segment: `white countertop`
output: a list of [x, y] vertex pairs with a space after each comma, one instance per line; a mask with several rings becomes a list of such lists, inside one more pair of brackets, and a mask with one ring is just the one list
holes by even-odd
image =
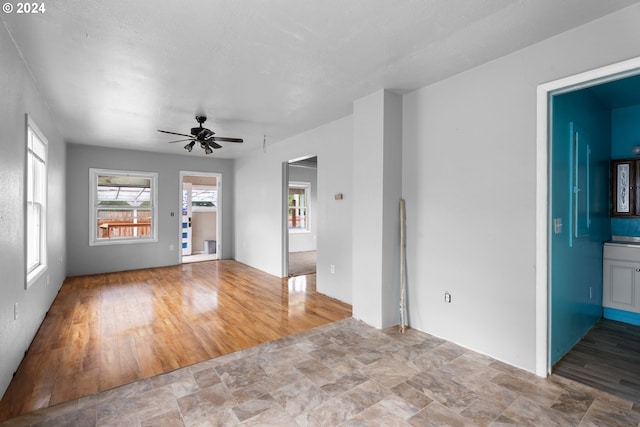
[[603, 243], [606, 245], [625, 246], [636, 247], [640, 246], [640, 237], [624, 236], [612, 236], [610, 241]]

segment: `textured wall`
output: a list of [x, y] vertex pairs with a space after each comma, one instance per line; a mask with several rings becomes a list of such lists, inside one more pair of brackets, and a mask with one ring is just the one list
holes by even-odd
[[[0, 396], [4, 392], [52, 302], [66, 275], [65, 206], [65, 145], [58, 133], [56, 123], [49, 115], [49, 111], [3, 26], [0, 25], [0, 133], [0, 278], [0, 373]], [[26, 153], [26, 112], [48, 139], [48, 204], [47, 208], [48, 270], [25, 291], [25, 198], [24, 189]], [[18, 302], [18, 319], [14, 320], [14, 304]]]

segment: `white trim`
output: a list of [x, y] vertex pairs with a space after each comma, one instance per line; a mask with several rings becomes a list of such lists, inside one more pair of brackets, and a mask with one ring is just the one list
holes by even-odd
[[[128, 171], [109, 169], [89, 168], [89, 181], [90, 185], [89, 206], [90, 210], [89, 237], [89, 246], [102, 246], [126, 244], [153, 243], [158, 241], [158, 196], [159, 188], [157, 172], [134, 171]], [[151, 209], [152, 213], [151, 232], [151, 237], [145, 238], [141, 237], [129, 238], [105, 239], [98, 239], [96, 223], [97, 221], [96, 209], [97, 201], [97, 176], [102, 174], [107, 175], [112, 175], [138, 177], [147, 179], [151, 179]]]
[[[44, 194], [43, 212], [41, 212], [40, 245], [40, 262], [33, 270], [29, 271], [29, 266], [25, 264], [25, 289], [29, 289], [48, 269], [48, 234], [47, 230], [48, 214], [48, 157], [49, 145], [48, 140], [33, 120], [29, 114], [26, 114], [25, 139], [25, 161], [29, 162], [29, 151], [32, 151], [34, 156], [39, 157], [42, 161], [44, 165], [44, 175], [45, 185], [43, 190]], [[28, 206], [27, 193], [28, 177], [26, 173], [24, 182], [25, 188], [24, 196], [25, 216], [24, 220], [25, 252], [25, 263], [28, 262], [28, 229], [29, 225], [27, 204]], [[29, 148], [29, 129], [43, 143], [45, 152], [43, 158], [36, 153], [33, 147]], [[25, 164], [25, 170], [28, 170], [28, 165]]]
[[288, 261], [289, 245], [288, 213], [288, 199], [289, 177], [289, 162], [286, 161], [282, 163], [282, 180], [281, 184], [282, 188], [282, 211], [281, 222], [282, 242], [281, 247], [282, 251], [281, 255], [282, 263], [282, 270], [281, 277], [288, 277], [288, 271], [289, 265]]
[[549, 242], [548, 238], [549, 192], [549, 131], [548, 127], [549, 109], [549, 97], [552, 92], [556, 94], [570, 91], [630, 76], [640, 72], [640, 57], [638, 57], [546, 83], [538, 85], [537, 89], [536, 162], [536, 298], [536, 374], [545, 378], [551, 371], [549, 352], [550, 348], [549, 317], [550, 310], [549, 291]]

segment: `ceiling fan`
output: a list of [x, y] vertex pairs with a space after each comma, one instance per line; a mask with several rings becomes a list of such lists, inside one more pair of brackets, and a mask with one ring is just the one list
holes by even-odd
[[205, 154], [211, 154], [214, 148], [215, 150], [223, 147], [216, 142], [225, 142], [242, 143], [244, 139], [236, 138], [216, 137], [214, 132], [209, 129], [203, 127], [203, 123], [207, 120], [207, 116], [202, 116], [196, 115], [195, 119], [199, 123], [199, 127], [193, 127], [190, 131], [191, 135], [190, 135], [162, 130], [157, 130], [159, 132], [186, 137], [187, 138], [168, 142], [171, 143], [190, 141], [184, 147], [187, 151], [191, 152], [195, 144], [199, 143], [201, 147], [205, 150]]

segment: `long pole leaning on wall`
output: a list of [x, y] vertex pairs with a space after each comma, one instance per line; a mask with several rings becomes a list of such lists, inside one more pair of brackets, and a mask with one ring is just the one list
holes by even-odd
[[400, 333], [404, 333], [406, 329], [408, 321], [407, 322], [406, 295], [406, 212], [404, 199], [400, 199], [400, 307], [400, 325], [399, 329]]

